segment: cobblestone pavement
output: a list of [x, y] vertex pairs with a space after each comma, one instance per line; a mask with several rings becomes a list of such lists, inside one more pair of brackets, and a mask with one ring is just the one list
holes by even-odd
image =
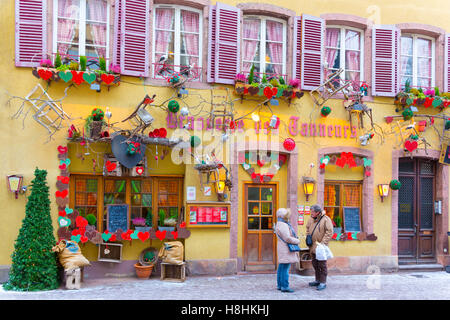
[[308, 286], [308, 282], [313, 280], [313, 277], [290, 274], [290, 284], [295, 293], [283, 293], [275, 289], [276, 285], [276, 274], [258, 274], [215, 277], [189, 277], [182, 283], [161, 281], [156, 276], [144, 281], [136, 278], [85, 279], [80, 290], [68, 290], [62, 288], [56, 290], [39, 292], [23, 292], [5, 291], [1, 286], [0, 291], [0, 300], [146, 300], [256, 300], [323, 300], [335, 300], [339, 299], [352, 300], [450, 300], [450, 273], [442, 272], [423, 272], [405, 273], [396, 273], [376, 275], [332, 275], [328, 277], [327, 288], [320, 292]]

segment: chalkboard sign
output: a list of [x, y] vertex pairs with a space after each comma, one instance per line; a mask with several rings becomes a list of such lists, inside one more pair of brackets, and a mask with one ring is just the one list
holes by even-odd
[[346, 232], [354, 232], [361, 231], [360, 213], [360, 209], [358, 208], [344, 208], [344, 227]]
[[129, 227], [129, 223], [128, 218], [129, 208], [128, 204], [116, 204], [114, 205], [107, 205], [107, 227], [108, 231], [113, 233], [120, 229], [121, 229], [125, 232]]

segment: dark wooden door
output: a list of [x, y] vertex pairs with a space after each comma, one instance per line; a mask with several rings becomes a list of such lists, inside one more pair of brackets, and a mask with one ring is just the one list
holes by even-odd
[[276, 221], [277, 199], [277, 188], [276, 184], [245, 184], [244, 187], [244, 245], [244, 261], [246, 270], [275, 270], [276, 264], [276, 242], [272, 227]]
[[434, 211], [436, 162], [423, 159], [414, 159], [407, 158], [399, 160], [399, 180], [403, 186], [399, 189], [398, 210], [398, 249], [399, 263], [404, 264], [435, 262], [435, 218]]

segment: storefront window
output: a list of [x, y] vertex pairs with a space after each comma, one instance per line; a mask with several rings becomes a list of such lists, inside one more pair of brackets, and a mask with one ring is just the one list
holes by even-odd
[[148, 178], [134, 177], [102, 177], [74, 175], [74, 183], [70, 186], [69, 191], [74, 193], [70, 207], [75, 208], [84, 218], [89, 214], [93, 214], [97, 219], [97, 229], [104, 232], [107, 228], [107, 206], [117, 204], [128, 204], [130, 209], [129, 222], [130, 220], [130, 228], [135, 228], [131, 221], [136, 218], [144, 218], [147, 226], [155, 227], [159, 225], [163, 226], [165, 221], [172, 219], [177, 223], [182, 203], [182, 178], [146, 177]]
[[340, 232], [361, 231], [361, 213], [362, 191], [362, 182], [356, 181], [341, 182], [327, 181], [325, 183], [324, 196], [324, 206], [326, 213], [332, 220], [334, 228], [342, 228]]

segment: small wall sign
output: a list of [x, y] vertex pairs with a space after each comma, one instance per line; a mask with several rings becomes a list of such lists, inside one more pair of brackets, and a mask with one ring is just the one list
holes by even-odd
[[190, 201], [195, 201], [196, 199], [196, 190], [195, 186], [188, 186], [187, 189], [187, 200]]

